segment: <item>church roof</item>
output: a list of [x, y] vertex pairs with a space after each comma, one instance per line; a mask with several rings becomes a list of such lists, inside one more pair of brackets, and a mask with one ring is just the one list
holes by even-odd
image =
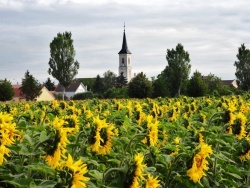
[[124, 30], [123, 39], [122, 48], [118, 54], [132, 54], [129, 50], [127, 44], [126, 38], [125, 29]]

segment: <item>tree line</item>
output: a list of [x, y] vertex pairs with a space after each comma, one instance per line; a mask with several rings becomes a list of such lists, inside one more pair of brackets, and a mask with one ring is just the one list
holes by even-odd
[[[198, 97], [206, 95], [226, 95], [233, 92], [250, 91], [250, 50], [248, 50], [243, 43], [238, 49], [237, 60], [234, 64], [236, 68], [235, 75], [237, 79], [239, 87], [237, 90], [223, 85], [220, 78], [211, 73], [207, 76], [203, 76], [197, 69], [189, 79], [191, 68], [189, 53], [185, 50], [183, 45], [179, 43], [174, 49], [167, 49], [166, 58], [167, 64], [164, 70], [156, 77], [149, 80], [143, 72], [137, 74], [128, 84], [126, 79], [122, 74], [118, 76], [110, 70], [104, 73], [102, 78], [99, 74], [95, 78], [81, 79], [80, 80], [83, 84], [88, 86], [89, 90], [87, 93], [78, 94], [72, 98], [75, 99], [79, 99], [95, 97], [102, 98], [143, 98], [150, 97], [154, 98], [159, 97], [177, 97], [181, 95], [185, 95], [194, 97]], [[71, 31], [63, 33], [59, 33], [54, 38], [50, 44], [50, 54], [48, 74], [53, 76], [63, 87], [62, 99], [64, 99], [65, 88], [74, 80], [80, 66], [80, 63], [75, 58], [75, 53]], [[33, 75], [27, 70], [22, 80], [21, 93], [25, 96], [27, 100], [33, 100], [41, 94], [42, 84], [50, 91], [55, 89], [54, 83], [48, 78], [45, 83], [41, 84], [37, 81]], [[0, 101], [4, 101], [11, 100], [14, 94], [10, 81], [5, 79], [0, 81]]]

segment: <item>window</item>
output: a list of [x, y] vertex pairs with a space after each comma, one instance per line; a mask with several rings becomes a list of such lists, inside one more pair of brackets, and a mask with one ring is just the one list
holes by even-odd
[[122, 64], [124, 64], [124, 58], [122, 58]]
[[130, 64], [130, 58], [128, 58], [128, 64]]

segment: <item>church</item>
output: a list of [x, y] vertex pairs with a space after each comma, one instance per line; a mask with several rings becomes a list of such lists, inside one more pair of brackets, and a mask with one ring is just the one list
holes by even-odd
[[[128, 47], [125, 30], [125, 24], [124, 26], [124, 30], [123, 34], [122, 47], [118, 54], [119, 56], [118, 75], [117, 75], [118, 77], [122, 74], [126, 79], [127, 83], [128, 83], [131, 81], [132, 77], [131, 56], [132, 54], [128, 48]], [[85, 92], [87, 91], [87, 87], [88, 85], [88, 90], [92, 90], [96, 77], [91, 77], [93, 78], [76, 78], [73, 82], [72, 84], [74, 84], [74, 82], [82, 82], [85, 88]], [[118, 73], [114, 73], [116, 74]], [[101, 79], [103, 79], [102, 77]]]
[[127, 80], [129, 83], [131, 79], [131, 69], [132, 71], [131, 62], [131, 54], [133, 54], [129, 51], [127, 43], [125, 29], [125, 24], [124, 26], [124, 30], [123, 37], [122, 48], [118, 54], [119, 54], [119, 66], [118, 71], [119, 75], [123, 74], [123, 75]]

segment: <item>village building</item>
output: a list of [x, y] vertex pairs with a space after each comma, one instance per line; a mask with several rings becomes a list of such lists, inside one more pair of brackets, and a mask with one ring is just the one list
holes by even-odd
[[[35, 100], [36, 101], [51, 101], [55, 100], [55, 98], [53, 94], [49, 91], [48, 90], [45, 86], [42, 86], [41, 93]], [[23, 85], [19, 84], [15, 84], [17, 85], [12, 85], [14, 93], [14, 95], [12, 101], [17, 102], [22, 102], [26, 101], [25, 95], [21, 93], [20, 87]]]
[[231, 86], [235, 88], [238, 88], [238, 85], [236, 80], [235, 79], [233, 80], [222, 80], [223, 85], [227, 86]]
[[131, 54], [132, 54], [128, 48], [126, 37], [125, 30], [125, 26], [124, 24], [124, 28], [123, 39], [122, 48], [119, 52], [119, 67], [118, 69], [119, 77], [122, 73], [125, 78], [126, 78], [127, 82], [131, 82], [130, 81], [132, 77], [131, 76], [132, 72], [131, 74], [132, 69], [131, 64]]
[[[82, 93], [87, 92], [87, 86], [84, 86], [83, 83], [82, 83], [78, 81], [73, 81], [69, 86], [65, 88], [65, 96], [69, 99], [73, 97], [74, 95], [78, 93]], [[55, 89], [55, 92], [58, 93], [63, 94], [63, 87], [60, 83]]]

